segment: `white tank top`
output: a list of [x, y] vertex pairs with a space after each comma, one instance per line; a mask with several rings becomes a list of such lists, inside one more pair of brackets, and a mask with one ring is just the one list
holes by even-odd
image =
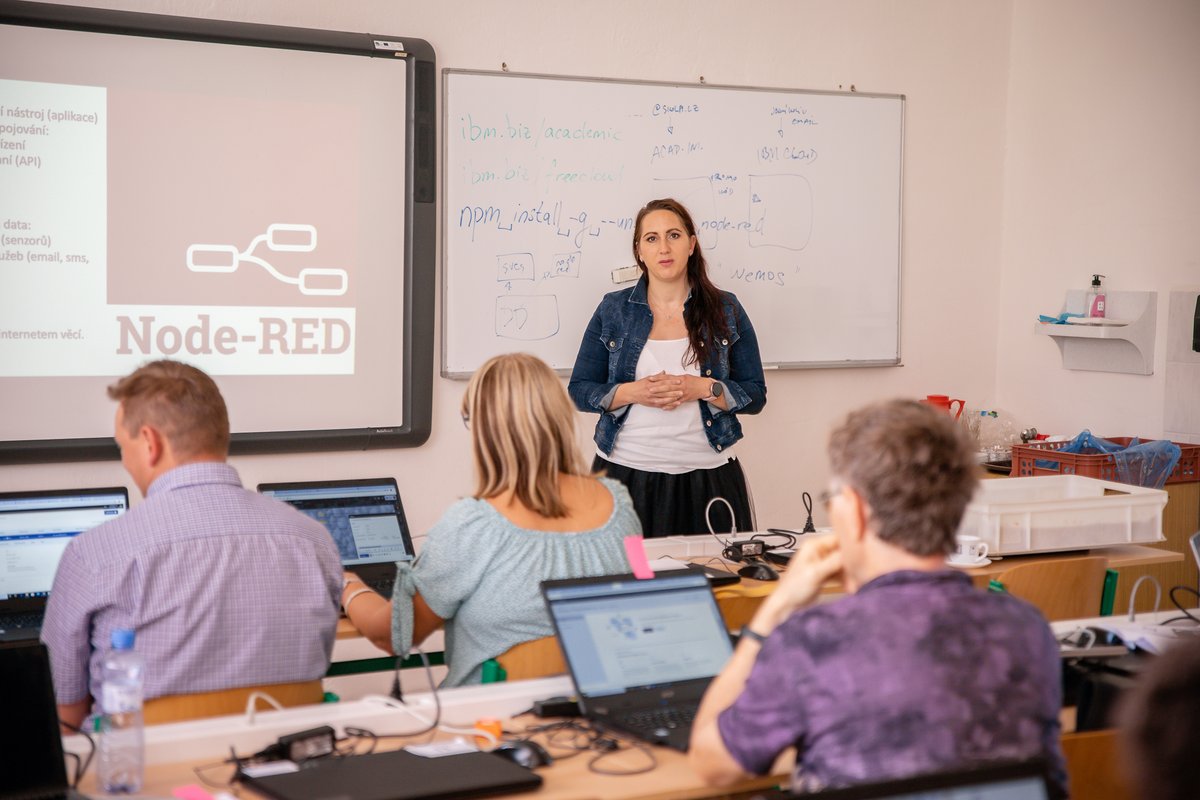
[[[630, 406], [611, 454], [600, 456], [614, 463], [645, 471], [679, 474], [694, 470], [720, 467], [732, 457], [731, 447], [718, 452], [713, 449], [706, 436], [699, 406], [696, 402], [687, 402], [670, 411], [636, 404]], [[637, 380], [664, 371], [670, 374], [687, 374], [699, 376], [699, 364], [684, 365], [684, 359], [688, 346], [688, 338], [670, 340], [647, 340], [636, 367], [635, 376]]]

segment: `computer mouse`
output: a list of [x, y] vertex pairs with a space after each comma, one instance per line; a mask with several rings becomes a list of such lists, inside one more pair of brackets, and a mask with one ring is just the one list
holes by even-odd
[[531, 770], [539, 767], [548, 766], [553, 763], [553, 759], [543, 746], [531, 740], [520, 740], [508, 742], [502, 742], [489, 752]]
[[738, 575], [747, 578], [760, 581], [775, 581], [779, 579], [779, 575], [775, 570], [765, 563], [751, 563], [738, 569]]

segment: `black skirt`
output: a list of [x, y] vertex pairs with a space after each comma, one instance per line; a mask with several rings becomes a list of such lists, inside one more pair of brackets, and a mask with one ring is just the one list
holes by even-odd
[[[592, 466], [594, 471], [601, 472], [625, 485], [631, 495], [634, 508], [643, 526], [643, 534], [646, 538], [706, 533], [710, 530], [704, 511], [712, 497], [722, 497], [733, 507], [737, 533], [755, 531], [753, 510], [744, 474], [736, 458], [730, 458], [727, 463], [713, 469], [700, 469], [680, 474], [671, 474], [644, 471], [612, 463], [597, 455]], [[728, 533], [734, 530], [728, 507], [719, 501], [712, 505], [709, 514], [712, 533]]]

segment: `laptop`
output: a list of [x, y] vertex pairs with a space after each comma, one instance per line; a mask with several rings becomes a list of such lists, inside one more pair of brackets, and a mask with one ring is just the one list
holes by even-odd
[[644, 580], [626, 575], [542, 582], [542, 591], [584, 715], [595, 723], [623, 731], [645, 741], [687, 751], [692, 718], [709, 683], [725, 665], [732, 652], [731, 640], [705, 574], [675, 569]]
[[388, 752], [308, 761], [297, 771], [260, 777], [241, 776], [240, 780], [256, 792], [276, 800], [438, 800], [445, 798], [479, 797], [536, 790], [542, 785], [542, 777], [523, 767], [490, 753], [476, 752], [436, 757], [424, 757], [403, 750]]
[[4, 693], [4, 723], [0, 727], [0, 751], [3, 755], [3, 763], [13, 767], [5, 769], [0, 777], [0, 800], [19, 798], [23, 800], [52, 800], [65, 799], [86, 800], [85, 796], [72, 790], [68, 782], [48, 654], [44, 645], [37, 641], [24, 641], [0, 650], [0, 684]]
[[128, 509], [128, 491], [122, 487], [14, 492], [0, 493], [0, 643], [39, 638], [46, 605], [60, 559], [69, 541], [79, 533], [116, 518]]
[[811, 796], [827, 800], [966, 800], [1045, 800], [1057, 796], [1048, 780], [1046, 763], [1039, 758], [1025, 762], [1013, 762], [989, 764], [967, 769], [957, 770], [822, 791]]
[[391, 598], [396, 575], [396, 562], [413, 560], [415, 554], [395, 478], [258, 484], [258, 492], [287, 503], [323, 524], [331, 535], [338, 549], [344, 568], [358, 575], [363, 582], [387, 598]]

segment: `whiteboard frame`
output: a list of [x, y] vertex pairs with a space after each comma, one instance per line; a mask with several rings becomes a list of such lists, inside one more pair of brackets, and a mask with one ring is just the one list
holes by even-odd
[[[449, 117], [449, 77], [456, 75], [521, 78], [570, 82], [603, 83], [637, 86], [724, 90], [751, 92], [853, 97], [899, 100], [900, 106], [899, 175], [897, 203], [898, 215], [896, 266], [896, 359], [780, 362], [763, 363], [764, 370], [791, 369], [828, 369], [890, 367], [903, 366], [902, 354], [903, 244], [904, 216], [903, 211], [906, 94], [860, 92], [719, 84], [703, 82], [678, 82], [537, 73], [484, 70], [444, 67], [442, 71], [442, 163], [440, 193], [443, 203], [441, 223], [439, 272], [441, 281], [439, 371], [443, 379], [468, 380], [474, 372], [450, 371], [447, 366], [448, 319], [447, 264], [448, 217], [449, 209], [444, 206], [448, 193], [448, 139], [451, 128]], [[556, 373], [563, 377], [569, 377], [571, 370], [557, 368]]]

